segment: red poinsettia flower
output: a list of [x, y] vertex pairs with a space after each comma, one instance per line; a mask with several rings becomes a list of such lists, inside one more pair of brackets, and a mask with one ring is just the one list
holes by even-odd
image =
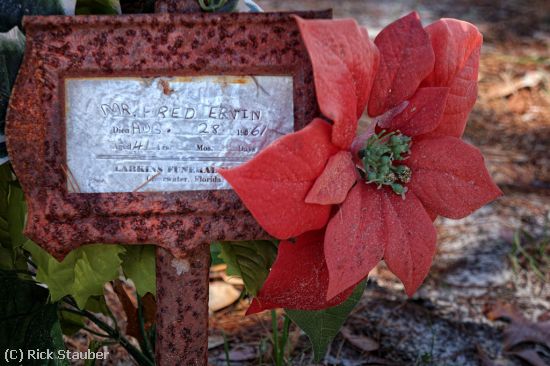
[[[371, 43], [366, 32], [352, 20], [297, 20], [313, 66], [318, 103], [325, 119], [316, 119], [300, 131], [280, 138], [250, 161], [236, 168], [221, 171], [259, 223], [270, 234], [285, 241], [281, 242], [277, 259], [249, 313], [275, 307], [302, 309], [318, 309], [335, 305], [343, 300], [382, 258], [403, 283], [407, 294], [412, 295], [427, 276], [435, 251], [437, 235], [432, 220], [438, 215], [460, 219], [502, 194], [491, 180], [479, 150], [461, 140], [467, 118], [477, 96], [477, 73], [482, 36], [472, 24], [452, 19], [443, 19], [423, 28], [416, 13], [412, 13], [387, 26]], [[368, 103], [368, 114], [375, 119], [368, 133], [356, 139], [358, 120]]]

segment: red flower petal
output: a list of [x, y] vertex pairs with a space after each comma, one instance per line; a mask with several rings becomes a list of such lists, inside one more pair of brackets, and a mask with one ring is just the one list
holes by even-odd
[[419, 140], [413, 143], [411, 150], [411, 157], [407, 162], [412, 170], [412, 179], [408, 186], [418, 197], [426, 208], [433, 213], [447, 217], [457, 219], [462, 218], [501, 195], [502, 193], [492, 180], [485, 167], [483, 157], [478, 149], [454, 137], [439, 137]]
[[430, 36], [436, 59], [433, 71], [423, 83], [422, 86], [450, 87], [450, 89], [446, 107], [440, 125], [432, 134], [440, 136], [445, 135], [457, 137], [462, 136], [468, 116], [477, 98], [477, 84], [480, 50], [482, 43], [482, 36], [475, 26], [469, 23], [453, 19], [442, 19], [428, 26], [426, 30]]
[[306, 20], [296, 17], [299, 27], [313, 66], [317, 98], [321, 112], [334, 122], [332, 140], [334, 144], [343, 149], [347, 150], [356, 134], [357, 122], [363, 111], [369, 98], [372, 85], [379, 61], [378, 51], [368, 37], [366, 30], [359, 27], [355, 20], [348, 19], [336, 20]]
[[330, 301], [326, 301], [326, 294], [328, 282], [328, 272], [323, 251], [323, 231], [309, 232], [298, 237], [295, 243], [284, 241], [279, 244], [278, 255], [269, 275], [259, 293], [257, 298], [253, 301], [246, 314], [253, 314], [267, 309], [278, 308], [309, 310], [318, 310], [337, 305], [345, 300], [352, 293], [353, 288], [341, 294]]
[[382, 30], [375, 40], [376, 45], [380, 51], [380, 65], [374, 82], [368, 107], [369, 116], [377, 116], [396, 106], [413, 95], [424, 78], [432, 72], [434, 64], [434, 55], [429, 37], [422, 26], [417, 13], [414, 12], [392, 23]]
[[385, 197], [383, 204], [384, 235], [383, 242], [385, 243], [384, 260], [390, 270], [403, 282], [407, 296], [412, 296], [424, 280], [429, 271], [436, 248], [436, 232], [431, 219], [416, 196], [411, 192], [406, 193], [405, 199], [385, 189]]
[[357, 172], [350, 152], [346, 151], [341, 151], [330, 158], [323, 172], [315, 182], [313, 186], [308, 193], [305, 200], [306, 203], [314, 203], [323, 205], [340, 204], [345, 200], [347, 194], [357, 179]]
[[343, 291], [351, 288], [365, 278], [374, 267], [382, 258], [384, 250], [384, 242], [378, 239], [383, 238], [382, 209], [383, 190], [377, 190], [374, 186], [359, 182], [350, 192], [339, 210], [332, 218], [327, 226], [324, 247], [329, 274], [329, 282], [327, 294], [329, 300]]
[[424, 208], [432, 221], [433, 222], [437, 219], [438, 215], [425, 207]]
[[412, 295], [423, 281], [429, 270], [435, 249], [436, 233], [431, 219], [416, 196], [411, 192], [407, 192], [405, 200], [387, 189], [377, 189], [375, 185], [359, 183], [353, 188], [341, 208], [328, 224], [325, 239], [325, 253], [329, 274], [328, 298], [350, 288], [362, 280], [383, 257], [391, 271], [397, 275], [404, 284], [407, 294]]
[[433, 131], [439, 124], [445, 107], [449, 88], [428, 87], [426, 88], [419, 88], [415, 94], [410, 100], [404, 110], [393, 118], [379, 123], [380, 128], [392, 130], [399, 130], [404, 134], [410, 136], [414, 136], [427, 133]]
[[318, 176], [322, 173], [329, 158], [339, 150], [330, 143], [331, 126], [321, 119], [316, 119], [302, 130], [282, 137], [271, 144], [251, 160], [235, 168], [226, 170], [222, 169], [218, 171], [232, 186], [243, 202], [261, 226], [271, 235], [280, 239], [285, 239], [299, 235], [307, 231], [319, 229], [325, 225], [328, 220], [331, 207], [327, 206], [305, 203], [305, 197]]

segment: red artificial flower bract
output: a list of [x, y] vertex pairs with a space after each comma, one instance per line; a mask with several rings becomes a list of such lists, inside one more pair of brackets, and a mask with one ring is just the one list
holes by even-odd
[[[417, 13], [412, 13], [389, 25], [371, 42], [366, 31], [351, 20], [297, 20], [305, 44], [313, 67], [318, 104], [322, 113], [332, 124], [317, 118], [301, 131], [281, 137], [250, 161], [236, 168], [220, 171], [221, 175], [229, 182], [262, 227], [270, 234], [279, 239], [296, 238], [281, 242], [278, 256], [264, 285], [250, 308], [249, 313], [277, 307], [308, 310], [325, 308], [342, 302], [382, 259], [400, 280], [411, 297], [427, 276], [436, 250], [436, 232], [432, 221], [439, 215], [456, 219], [464, 217], [503, 194], [488, 174], [480, 151], [460, 139], [477, 95], [477, 74], [482, 37], [474, 25], [457, 20], [443, 19], [423, 28]], [[369, 114], [375, 120], [364, 135], [356, 137], [358, 120], [367, 106]]]
[[236, 168], [218, 171], [229, 182], [256, 219], [269, 234], [280, 239], [286, 239], [297, 236], [305, 232], [319, 229], [325, 226], [329, 218], [330, 212], [330, 206], [305, 203], [305, 197], [317, 178], [321, 175], [329, 158], [339, 150], [330, 143], [331, 127], [328, 123], [320, 119], [316, 119], [303, 129], [297, 132], [285, 136], [277, 140], [259, 153], [255, 158]]
[[[252, 314], [266, 309], [280, 307], [282, 303], [287, 308], [298, 308], [306, 310], [317, 310], [336, 305], [343, 301], [351, 294], [352, 290], [343, 292], [330, 301], [327, 301], [323, 298], [319, 298], [319, 294], [326, 293], [328, 285], [328, 270], [323, 251], [324, 231], [311, 231], [299, 236], [294, 242], [288, 241], [280, 241], [277, 258], [270, 273], [258, 295], [253, 301], [246, 314]], [[289, 269], [294, 273], [289, 276]]]
[[350, 19], [309, 21], [296, 17], [297, 22], [304, 42], [312, 59], [315, 85], [319, 107], [324, 116], [333, 121], [332, 143], [342, 149], [348, 149], [355, 137], [358, 120], [362, 114], [368, 101], [375, 74], [379, 61], [379, 52], [369, 38], [366, 29], [358, 27], [356, 21]]

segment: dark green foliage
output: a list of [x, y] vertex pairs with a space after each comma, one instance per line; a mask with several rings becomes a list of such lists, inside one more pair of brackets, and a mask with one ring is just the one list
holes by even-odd
[[[56, 351], [65, 349], [58, 317], [58, 303], [48, 303], [48, 290], [31, 281], [23, 280], [8, 272], [0, 271], [0, 310], [1, 314], [0, 321], [0, 350], [13, 349], [32, 350], [36, 349]], [[32, 360], [25, 358], [25, 365], [56, 365], [69, 365], [66, 361], [58, 359], [48, 360]]]
[[154, 295], [156, 294], [156, 261], [155, 246], [151, 245], [125, 245], [126, 252], [122, 257], [122, 268], [125, 276], [133, 281], [135, 285], [138, 294], [142, 296], [149, 292]]
[[[5, 120], [10, 96], [23, 56], [25, 45], [25, 37], [16, 26], [8, 32], [4, 33], [0, 33], [0, 138], [0, 164], [6, 161], [7, 153], [3, 135], [4, 133]], [[5, 5], [0, 5], [0, 25], [4, 24], [1, 16], [2, 12], [1, 7]]]
[[27, 269], [26, 257], [21, 247], [26, 240], [22, 233], [26, 210], [23, 194], [19, 185], [15, 180], [8, 163], [0, 166], [0, 270], [19, 270], [23, 271]]
[[233, 12], [238, 4], [239, 0], [197, 0], [199, 3], [203, 11], [208, 12]]
[[116, 15], [121, 13], [121, 8], [120, 4], [118, 0], [77, 0], [75, 12], [78, 15], [100, 14], [109, 15]]
[[270, 241], [259, 240], [255, 241], [231, 242], [221, 242], [221, 252], [219, 256], [227, 265], [227, 274], [231, 276], [233, 275], [242, 278], [248, 293], [255, 296], [263, 284], [269, 273], [269, 271], [277, 255], [277, 243]]
[[365, 282], [361, 282], [355, 289], [349, 298], [340, 305], [322, 310], [316, 311], [309, 311], [285, 309], [286, 313], [294, 323], [300, 327], [308, 336], [312, 344], [316, 362], [319, 362], [325, 354], [328, 345], [338, 333], [348, 316], [360, 299], [363, 293], [365, 286]]

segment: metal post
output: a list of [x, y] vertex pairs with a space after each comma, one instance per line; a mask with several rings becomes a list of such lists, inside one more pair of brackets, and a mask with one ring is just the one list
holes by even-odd
[[[208, 353], [208, 310], [210, 251], [209, 244], [205, 243], [188, 254], [186, 259], [176, 259], [170, 252], [158, 246], [156, 252], [157, 299], [155, 361], [156, 365], [169, 366], [175, 365], [190, 366], [200, 366], [207, 365]], [[197, 0], [157, 0], [155, 4], [155, 12], [160, 13], [184, 13], [201, 12]]]
[[209, 245], [204, 244], [188, 254], [188, 259], [176, 259], [165, 249], [157, 247], [156, 273], [157, 277], [157, 305], [156, 328], [157, 335], [156, 344], [156, 364], [164, 366], [181, 365], [188, 366], [202, 366], [207, 364], [208, 350], [208, 299], [210, 254]]

